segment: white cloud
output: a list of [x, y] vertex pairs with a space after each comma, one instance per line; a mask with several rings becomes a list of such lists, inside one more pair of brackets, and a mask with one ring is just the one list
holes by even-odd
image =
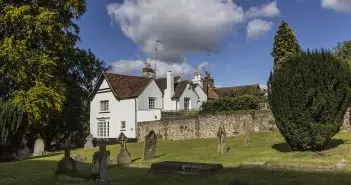
[[[185, 79], [192, 79], [195, 68], [194, 68], [186, 61], [184, 61], [180, 63], [168, 63], [160, 61], [157, 61], [156, 66], [157, 77], [161, 77], [166, 76], [167, 71], [172, 71], [173, 75], [178, 75]], [[141, 71], [144, 66], [145, 68], [145, 61], [139, 60], [120, 60], [120, 61], [113, 63], [112, 66], [113, 67], [112, 71], [118, 74], [133, 75], [141, 75]], [[148, 60], [146, 61], [151, 63], [152, 68], [154, 68], [155, 64], [155, 60]], [[203, 62], [197, 67], [204, 67], [208, 65], [208, 62]]]
[[245, 14], [246, 18], [251, 19], [249, 18], [264, 17], [274, 17], [280, 14], [280, 11], [277, 6], [277, 2], [276, 1], [272, 1], [272, 2], [265, 4], [259, 7], [251, 7]]
[[321, 1], [322, 7], [323, 7], [331, 9], [338, 11], [345, 12], [351, 12], [351, 0], [323, 0]]
[[264, 34], [272, 29], [273, 23], [274, 22], [268, 21], [267, 21], [259, 19], [254, 19], [250, 21], [247, 26], [247, 38], [250, 39], [258, 39], [263, 36], [264, 36]]
[[160, 60], [167, 62], [176, 62], [181, 63], [183, 57], [190, 53], [199, 52], [218, 52], [221, 39], [227, 34], [234, 30], [237, 24], [245, 22], [248, 18], [259, 17], [272, 17], [279, 14], [276, 1], [273, 1], [260, 7], [250, 8], [246, 14], [242, 7], [237, 5], [231, 0], [124, 0], [123, 4], [111, 3], [107, 6], [108, 13], [114, 22], [119, 24], [125, 36], [129, 38], [146, 52], [149, 56], [154, 55], [155, 47], [155, 41], [159, 39], [162, 43], [158, 49], [158, 56]]

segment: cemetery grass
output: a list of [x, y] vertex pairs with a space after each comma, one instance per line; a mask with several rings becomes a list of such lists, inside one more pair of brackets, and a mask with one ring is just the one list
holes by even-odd
[[[244, 137], [232, 138], [227, 138], [227, 144], [230, 149], [227, 154], [221, 155], [217, 154], [217, 139], [208, 139], [181, 141], [158, 141], [156, 152], [157, 158], [152, 160], [146, 161], [141, 160], [142, 155], [143, 143], [131, 143], [126, 146], [130, 152], [134, 161], [130, 167], [124, 168], [113, 166], [109, 166], [108, 171], [108, 178], [113, 184], [128, 185], [149, 184], [166, 185], [170, 184], [179, 185], [227, 185], [234, 180], [244, 183], [255, 185], [293, 185], [297, 184], [304, 185], [322, 185], [326, 184], [347, 185], [351, 184], [351, 142], [351, 133], [347, 132], [341, 132], [335, 136], [331, 142], [327, 145], [327, 150], [315, 152], [291, 152], [279, 133], [261, 133], [253, 135], [252, 144], [244, 145]], [[0, 185], [94, 185], [92, 180], [87, 181], [77, 178], [71, 178], [63, 176], [58, 177], [54, 177], [55, 170], [58, 162], [63, 156], [63, 154], [60, 154], [51, 156], [39, 158], [35, 158], [23, 161], [0, 163]], [[211, 176], [205, 175], [160, 175], [147, 173], [151, 163], [161, 161], [167, 161], [169, 160], [174, 161], [218, 163], [223, 164], [224, 169]], [[346, 159], [348, 163], [344, 172], [324, 172], [302, 171], [293, 170], [288, 168], [278, 169], [274, 169], [258, 167], [244, 167], [239, 165], [245, 163], [262, 161], [277, 164], [310, 166], [323, 167], [332, 167], [342, 159]], [[80, 149], [72, 150], [71, 156], [80, 155], [87, 158], [84, 164], [78, 165], [79, 173], [87, 173], [93, 153], [99, 149], [97, 148], [86, 150]], [[119, 144], [106, 147], [111, 153], [111, 160], [116, 159], [119, 149]]]

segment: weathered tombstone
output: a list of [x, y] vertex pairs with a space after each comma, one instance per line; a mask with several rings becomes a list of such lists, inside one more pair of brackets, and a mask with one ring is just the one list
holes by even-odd
[[86, 142], [84, 146], [84, 149], [90, 149], [94, 147], [93, 142], [93, 138], [94, 140], [93, 135], [90, 134], [86, 139]]
[[245, 131], [244, 136], [244, 140], [245, 144], [251, 144], [252, 142], [251, 138], [252, 136], [251, 137], [252, 133], [252, 128], [250, 124], [246, 122], [244, 124], [244, 133]]
[[30, 150], [27, 146], [27, 142], [28, 142], [24, 136], [23, 137], [21, 143], [21, 145], [18, 150], [16, 158], [18, 159], [16, 160], [22, 160], [26, 159], [30, 157]]
[[106, 180], [107, 172], [107, 160], [109, 155], [110, 155], [109, 151], [106, 151], [106, 145], [103, 145], [99, 146], [99, 151], [95, 152], [93, 156], [92, 164], [93, 164], [92, 170], [91, 172], [96, 175], [98, 176], [97, 181], [97, 183], [101, 185], [110, 184], [109, 181]]
[[218, 147], [217, 151], [219, 154], [223, 154], [227, 152], [226, 137], [226, 132], [223, 124], [221, 124], [219, 128], [217, 133], [218, 143]]
[[156, 133], [152, 130], [153, 131], [150, 131], [148, 135], [145, 137], [143, 155], [143, 160], [155, 159], [156, 147], [157, 137]]
[[40, 156], [44, 154], [45, 148], [44, 141], [41, 139], [37, 139], [35, 142], [34, 147], [34, 151], [33, 156]]
[[117, 157], [117, 164], [121, 166], [129, 166], [131, 163], [131, 155], [128, 151], [126, 146], [127, 138], [122, 131], [121, 133], [117, 139], [120, 142], [121, 146], [120, 151]]
[[70, 137], [65, 140], [65, 152], [64, 156], [59, 162], [57, 166], [57, 170], [60, 171], [69, 171], [76, 170], [76, 162], [72, 157], [71, 159], [70, 152], [71, 142]]

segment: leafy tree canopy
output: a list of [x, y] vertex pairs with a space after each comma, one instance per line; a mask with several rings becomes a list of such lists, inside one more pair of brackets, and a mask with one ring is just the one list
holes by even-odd
[[56, 133], [68, 132], [69, 129], [84, 129], [88, 121], [89, 106], [88, 95], [92, 88], [92, 82], [102, 70], [108, 70], [103, 61], [99, 60], [90, 50], [86, 51], [75, 47], [79, 38], [79, 28], [76, 22], [85, 12], [86, 9], [84, 0], [39, 0], [32, 1], [24, 0], [0, 0], [0, 99], [13, 103], [22, 109], [27, 113], [30, 125], [37, 124], [30, 127], [45, 136]]
[[301, 51], [300, 44], [299, 46], [298, 41], [296, 38], [294, 30], [287, 23], [283, 21], [279, 27], [277, 31], [274, 39], [274, 43], [273, 50], [271, 54], [274, 58], [274, 69], [279, 69], [283, 62], [284, 62], [288, 59], [287, 58]]

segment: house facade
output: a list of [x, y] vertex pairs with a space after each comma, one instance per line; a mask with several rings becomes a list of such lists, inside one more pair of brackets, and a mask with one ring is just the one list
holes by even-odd
[[90, 133], [96, 138], [117, 138], [122, 131], [128, 138], [137, 138], [137, 123], [141, 122], [161, 120], [161, 111], [176, 111], [198, 109], [203, 102], [207, 101], [207, 97], [201, 83], [193, 81], [182, 80], [180, 77], [174, 77], [169, 70], [166, 77], [157, 79], [152, 76], [150, 77], [151, 70], [142, 70], [148, 73], [142, 77], [138, 76], [131, 76], [108, 73], [102, 73], [99, 78], [94, 90], [90, 96]]

